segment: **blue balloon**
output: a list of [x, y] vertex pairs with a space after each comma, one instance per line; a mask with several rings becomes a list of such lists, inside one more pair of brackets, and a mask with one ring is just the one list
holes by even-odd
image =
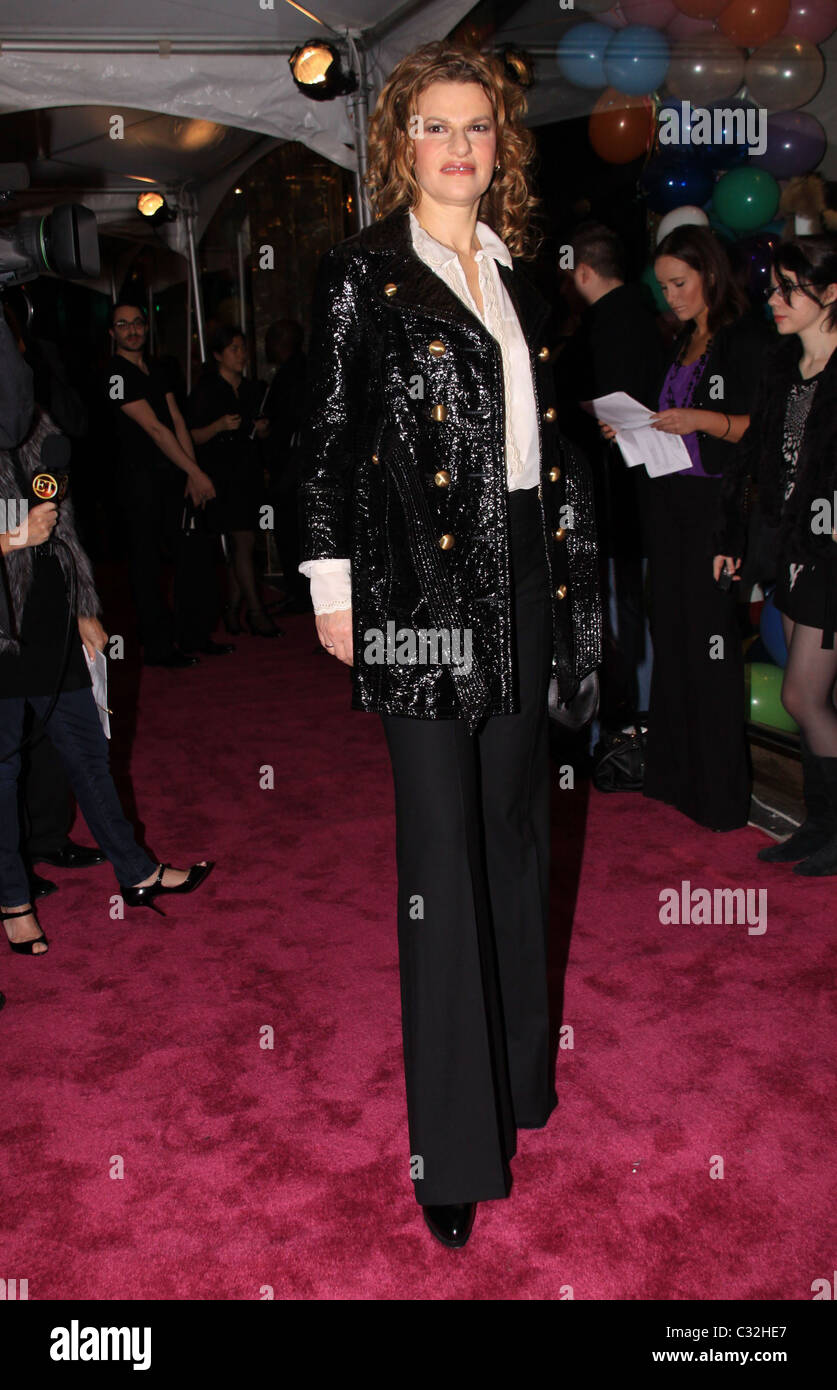
[[576, 86], [587, 88], [602, 88], [608, 85], [603, 65], [604, 53], [613, 35], [613, 30], [605, 25], [591, 21], [575, 25], [563, 35], [558, 45], [557, 56], [558, 65], [565, 78]]
[[655, 156], [647, 165], [640, 178], [640, 184], [647, 196], [649, 206], [656, 212], [665, 213], [681, 206], [688, 205], [701, 207], [707, 200], [713, 188], [713, 178], [710, 170], [699, 161], [673, 157]]
[[700, 160], [713, 170], [732, 168], [747, 162], [749, 155], [747, 137], [750, 132], [757, 139], [757, 127], [747, 126], [747, 111], [758, 112], [753, 103], [742, 99], [710, 102], [705, 108], [667, 98], [661, 106], [659, 114], [659, 147], [661, 154], [677, 154]]
[[622, 92], [632, 95], [646, 95], [660, 87], [668, 70], [670, 55], [669, 43], [661, 32], [647, 25], [631, 25], [613, 33], [604, 56], [604, 70], [607, 84]]
[[760, 622], [760, 633], [764, 644], [771, 658], [777, 666], [784, 668], [786, 664], [788, 655], [781, 617], [773, 602], [772, 593], [763, 604]]

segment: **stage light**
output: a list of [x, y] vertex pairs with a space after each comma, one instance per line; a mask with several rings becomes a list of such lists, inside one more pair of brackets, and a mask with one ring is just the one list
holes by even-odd
[[165, 198], [159, 191], [140, 194], [137, 199], [137, 209], [145, 217], [152, 217], [165, 205]]
[[304, 94], [315, 100], [330, 100], [357, 90], [358, 78], [353, 72], [343, 73], [339, 51], [332, 45], [314, 38], [296, 49], [289, 58], [289, 64], [295, 85]]
[[177, 212], [169, 206], [163, 194], [157, 191], [138, 194], [137, 203], [137, 211], [153, 225], [176, 220]]

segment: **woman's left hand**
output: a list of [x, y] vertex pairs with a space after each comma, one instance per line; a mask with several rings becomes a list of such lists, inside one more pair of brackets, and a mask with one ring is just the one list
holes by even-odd
[[78, 622], [79, 633], [86, 651], [90, 659], [94, 661], [97, 650], [103, 652], [108, 640], [108, 636], [97, 618], [85, 618], [79, 617]]
[[659, 412], [649, 422], [652, 428], [668, 433], [680, 435], [690, 434], [699, 428], [698, 417], [700, 412], [687, 408], [674, 408]]
[[258, 438], [263, 438], [268, 434], [270, 427], [269, 417], [261, 416], [254, 421], [255, 433]]

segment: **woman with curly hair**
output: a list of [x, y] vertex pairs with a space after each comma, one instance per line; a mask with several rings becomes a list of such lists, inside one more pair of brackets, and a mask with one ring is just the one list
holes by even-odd
[[542, 1128], [557, 1102], [551, 1071], [547, 970], [550, 825], [547, 702], [551, 669], [567, 701], [600, 660], [600, 619], [590, 485], [585, 465], [558, 434], [550, 354], [542, 338], [550, 307], [525, 276], [520, 261], [532, 258], [531, 134], [521, 125], [526, 103], [494, 57], [444, 42], [427, 45], [400, 61], [382, 91], [370, 127], [368, 184], [377, 221], [325, 254], [317, 278], [301, 481], [301, 571], [310, 578], [318, 636], [325, 649], [352, 669], [352, 708], [380, 714], [392, 765], [395, 793], [399, 955], [411, 1181], [431, 1232], [448, 1247], [465, 1245], [478, 1201], [508, 1196], [517, 1128]]

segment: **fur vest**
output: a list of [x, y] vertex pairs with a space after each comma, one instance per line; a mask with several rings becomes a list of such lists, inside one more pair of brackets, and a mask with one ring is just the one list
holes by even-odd
[[[75, 617], [92, 617], [100, 615], [101, 607], [95, 586], [90, 563], [76, 536], [71, 503], [66, 497], [58, 509], [58, 519], [52, 535], [65, 543], [55, 549], [69, 589], [71, 566], [75, 568], [76, 580]], [[24, 609], [32, 580], [34, 568], [32, 546], [14, 548], [2, 558], [11, 610], [11, 630], [0, 629], [0, 653], [19, 653], [19, 637]], [[41, 448], [48, 435], [61, 433], [47, 414], [41, 410], [25, 441], [19, 447], [17, 455], [29, 480], [40, 470]], [[23, 500], [13, 462], [8, 451], [0, 450], [0, 497], [7, 502], [11, 499]]]

